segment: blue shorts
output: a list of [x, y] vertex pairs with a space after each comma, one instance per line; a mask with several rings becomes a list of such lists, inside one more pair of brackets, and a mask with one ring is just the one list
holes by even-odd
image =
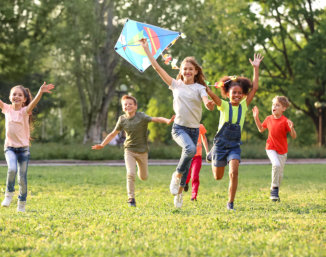
[[215, 167], [225, 167], [231, 160], [235, 159], [239, 160], [240, 163], [241, 161], [241, 156], [240, 158], [241, 153], [240, 144], [236, 147], [228, 148], [222, 147], [215, 144], [212, 150], [212, 162]]

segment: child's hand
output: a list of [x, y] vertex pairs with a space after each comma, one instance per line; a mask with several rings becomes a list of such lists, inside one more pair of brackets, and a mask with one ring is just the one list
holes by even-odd
[[41, 92], [44, 93], [52, 93], [51, 91], [55, 86], [52, 84], [46, 84], [46, 82], [44, 82], [42, 86], [40, 88]]
[[294, 128], [294, 125], [292, 121], [288, 119], [287, 121], [289, 126], [291, 130]]
[[169, 124], [170, 126], [171, 122], [172, 124], [175, 119], [175, 115], [173, 115], [167, 123], [168, 126]]
[[213, 100], [209, 100], [209, 101], [206, 105], [207, 108], [212, 111], [213, 109], [214, 111], [215, 102]]
[[92, 146], [92, 149], [95, 150], [99, 150], [104, 148], [104, 146], [100, 144], [99, 144]]
[[148, 49], [149, 48], [148, 43], [146, 38], [143, 38], [139, 40], [139, 41], [141, 45], [144, 49]]
[[249, 60], [252, 66], [255, 67], [259, 67], [260, 64], [264, 57], [265, 56], [260, 55], [262, 54], [256, 53], [254, 54], [254, 58], [253, 62], [249, 57]]
[[254, 118], [257, 118], [259, 114], [259, 110], [257, 106], [254, 106], [252, 110]]

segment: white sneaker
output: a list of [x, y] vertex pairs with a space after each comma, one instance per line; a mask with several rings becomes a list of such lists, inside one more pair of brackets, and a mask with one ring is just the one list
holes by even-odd
[[177, 195], [179, 190], [180, 182], [181, 179], [176, 177], [178, 173], [177, 172], [176, 170], [172, 175], [172, 178], [170, 184], [170, 190], [171, 194], [175, 196], [176, 195]]
[[14, 195], [14, 192], [6, 192], [5, 195], [5, 197], [1, 204], [1, 206], [5, 207], [9, 207], [10, 204]]
[[22, 201], [18, 200], [17, 212], [25, 212], [26, 201]]
[[177, 194], [174, 198], [174, 206], [177, 208], [181, 208], [183, 203], [182, 194], [181, 192], [181, 194]]

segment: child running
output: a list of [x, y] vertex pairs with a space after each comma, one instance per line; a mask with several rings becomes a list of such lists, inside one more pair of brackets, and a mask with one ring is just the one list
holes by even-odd
[[102, 143], [92, 146], [92, 149], [97, 150], [101, 149], [117, 136], [120, 131], [124, 130], [126, 134], [126, 139], [124, 143], [124, 156], [127, 173], [127, 184], [128, 202], [129, 206], [136, 207], [135, 194], [136, 163], [138, 167], [138, 176], [140, 180], [146, 180], [148, 176], [148, 144], [147, 140], [148, 130], [148, 123], [153, 122], [170, 124], [174, 121], [174, 116], [170, 119], [159, 117], [151, 117], [142, 112], [137, 112], [137, 99], [128, 95], [124, 95], [121, 99], [122, 108], [125, 114], [120, 116], [114, 129], [111, 133], [109, 133]]
[[229, 176], [230, 180], [229, 185], [229, 198], [227, 204], [227, 210], [234, 210], [234, 201], [238, 184], [238, 174], [239, 164], [241, 160], [240, 155], [241, 151], [240, 147], [241, 141], [241, 134], [247, 110], [247, 106], [251, 103], [255, 94], [258, 89], [259, 75], [259, 66], [263, 58], [260, 54], [255, 54], [253, 62], [250, 58], [249, 60], [254, 69], [254, 75], [252, 84], [249, 78], [232, 76], [232, 77], [227, 76], [222, 78], [219, 84], [221, 91], [222, 97], [229, 98], [229, 102], [221, 99], [210, 90], [208, 86], [206, 87], [208, 94], [213, 100], [220, 111], [220, 117], [218, 130], [214, 138], [214, 144], [211, 151], [212, 157], [212, 169], [215, 180], [223, 179], [225, 166], [229, 163]]
[[199, 131], [199, 135], [197, 143], [197, 148], [195, 156], [192, 159], [191, 165], [189, 170], [188, 175], [186, 182], [186, 187], [185, 185], [184, 191], [187, 192], [189, 188], [188, 184], [191, 178], [192, 182], [192, 191], [191, 200], [193, 201], [197, 201], [198, 190], [199, 188], [200, 183], [199, 178], [199, 174], [201, 169], [202, 163], [202, 146], [203, 144], [207, 155], [209, 151], [208, 148], [209, 150], [207, 139], [205, 135], [207, 131], [203, 124], [200, 124]]
[[206, 107], [206, 108], [212, 110], [214, 106], [214, 102], [209, 100], [205, 89], [204, 75], [202, 69], [193, 57], [186, 57], [181, 64], [180, 70], [176, 80], [169, 76], [169, 75], [157, 62], [151, 53], [146, 39], [142, 39], [140, 42], [153, 67], [162, 79], [173, 93], [173, 108], [176, 114], [175, 122], [174, 122], [172, 130], [172, 136], [174, 140], [182, 149], [182, 153], [175, 172], [173, 173], [170, 185], [170, 191], [174, 196], [174, 204], [176, 208], [181, 208], [183, 203], [182, 196], [182, 192], [186, 184], [186, 181], [192, 158], [193, 158], [196, 152], [196, 146], [198, 138], [200, 122], [202, 114], [202, 100]]
[[253, 113], [254, 119], [258, 129], [261, 133], [268, 129], [268, 138], [266, 142], [266, 152], [272, 164], [272, 179], [270, 197], [271, 201], [280, 201], [279, 192], [280, 185], [283, 177], [283, 173], [285, 164], [287, 157], [288, 148], [287, 139], [287, 133], [289, 133], [294, 140], [297, 137], [293, 122], [286, 118], [283, 114], [286, 109], [290, 106], [288, 99], [284, 96], [276, 96], [272, 101], [272, 115], [266, 117], [263, 123], [260, 122], [259, 115], [259, 110], [257, 106], [254, 106]]
[[18, 171], [18, 177], [19, 191], [17, 212], [25, 212], [27, 193], [27, 172], [30, 153], [29, 148], [32, 117], [32, 110], [34, 109], [44, 93], [51, 93], [51, 91], [55, 86], [51, 84], [46, 84], [45, 82], [40, 88], [35, 98], [33, 100], [29, 89], [19, 85], [13, 87], [10, 92], [9, 99], [11, 104], [3, 103], [0, 99], [0, 107], [5, 115], [5, 125], [6, 131], [4, 149], [5, 156], [8, 167], [6, 186], [5, 197], [1, 205], [8, 208], [14, 195], [15, 178]]

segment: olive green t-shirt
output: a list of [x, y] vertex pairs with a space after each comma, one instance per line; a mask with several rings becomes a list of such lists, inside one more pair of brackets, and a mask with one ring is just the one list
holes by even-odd
[[124, 147], [131, 151], [136, 152], [142, 153], [144, 152], [148, 152], [148, 144], [147, 140], [148, 134], [148, 123], [152, 121], [152, 117], [149, 116], [142, 112], [136, 112], [135, 116], [129, 118], [125, 115], [120, 116], [116, 125], [115, 130], [119, 131], [124, 130], [126, 134], [126, 139], [124, 143]]

